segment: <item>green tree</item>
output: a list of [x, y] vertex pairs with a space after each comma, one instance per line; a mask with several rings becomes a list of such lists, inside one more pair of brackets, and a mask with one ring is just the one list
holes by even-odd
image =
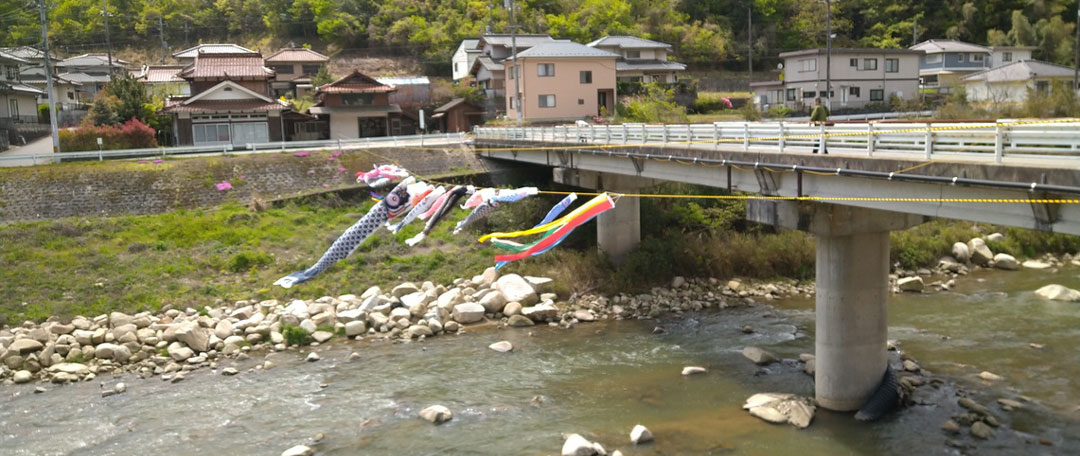
[[674, 102], [674, 89], [669, 89], [658, 83], [643, 83], [644, 94], [633, 97], [629, 104], [625, 104], [624, 111], [626, 120], [650, 123], [687, 123], [686, 109]]

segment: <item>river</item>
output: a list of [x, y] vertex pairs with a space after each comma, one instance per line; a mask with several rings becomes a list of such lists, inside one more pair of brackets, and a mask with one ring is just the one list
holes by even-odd
[[[1054, 273], [981, 271], [960, 279], [952, 292], [893, 296], [890, 306], [890, 337], [945, 384], [920, 388], [916, 398], [923, 402], [875, 424], [858, 423], [849, 415], [819, 410], [810, 429], [766, 424], [739, 409], [745, 399], [756, 392], [775, 391], [812, 395], [812, 380], [795, 361], [758, 368], [739, 354], [744, 345], [758, 345], [788, 359], [813, 350], [812, 301], [792, 299], [753, 306], [686, 314], [683, 318], [582, 324], [568, 330], [541, 326], [524, 329], [471, 328], [467, 335], [407, 343], [337, 341], [314, 348], [323, 359], [309, 364], [297, 350], [265, 355], [277, 365], [266, 371], [248, 370], [265, 359], [262, 354], [243, 361], [225, 360], [220, 367], [235, 366], [242, 372], [233, 378], [198, 370], [177, 384], [125, 375], [65, 386], [45, 385], [49, 392], [33, 395], [34, 384], [0, 387], [0, 455], [274, 454], [324, 433], [318, 454], [558, 455], [564, 433], [575, 432], [629, 455], [710, 454], [739, 455], [962, 454], [944, 443], [951, 438], [971, 447], [964, 452], [975, 454], [1080, 454], [1080, 351], [1080, 304], [1044, 301], [1030, 291], [1051, 282], [1080, 289], [1080, 267]], [[950, 437], [938, 428], [959, 410], [954, 395], [959, 388], [988, 405], [1014, 430], [997, 429], [991, 441], [976, 441], [966, 434]], [[437, 403], [454, 411], [454, 420], [436, 427], [416, 417], [420, 409]], [[627, 435], [635, 423], [649, 427], [656, 442], [634, 448]], [[1030, 397], [1023, 410], [1003, 412], [993, 402], [997, 397]], [[110, 387], [119, 380], [128, 383], [127, 393], [101, 398], [99, 382]], [[512, 353], [496, 353], [486, 346], [498, 340], [508, 340], [516, 347]], [[997, 384], [985, 384], [975, 375], [986, 369], [1006, 378]], [[685, 365], [701, 365], [710, 372], [686, 378], [679, 374]], [[352, 351], [362, 354], [358, 361], [346, 361]], [[745, 324], [755, 329], [750, 335], [740, 331]], [[1030, 348], [1029, 343], [1045, 344], [1042, 350]], [[656, 325], [667, 331], [653, 335]]]

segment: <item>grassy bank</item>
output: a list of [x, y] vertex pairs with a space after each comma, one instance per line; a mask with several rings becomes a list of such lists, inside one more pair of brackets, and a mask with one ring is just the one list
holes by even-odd
[[[220, 300], [310, 298], [361, 292], [371, 285], [390, 286], [405, 280], [446, 283], [458, 277], [472, 277], [492, 264], [495, 249], [474, 241], [483, 232], [521, 229], [535, 223], [558, 198], [544, 196], [505, 206], [458, 237], [449, 232], [466, 211], [456, 211], [417, 248], [408, 248], [403, 241], [419, 232], [423, 224], [415, 222], [396, 236], [382, 230], [354, 254], [311, 281], [288, 290], [270, 285], [277, 277], [306, 268], [316, 261], [335, 238], [370, 208], [371, 201], [349, 201], [333, 194], [307, 198], [257, 213], [236, 204], [201, 210], [182, 210], [153, 215], [104, 218], [81, 218], [0, 226], [0, 318], [9, 325], [26, 319], [41, 320], [52, 315], [95, 315], [113, 310], [133, 311], [155, 309], [167, 304], [198, 307]], [[699, 276], [813, 279], [814, 241], [807, 234], [753, 225], [743, 221], [744, 205], [739, 201], [646, 199], [642, 201], [644, 242], [618, 270], [595, 252], [595, 229], [590, 224], [575, 232], [558, 248], [542, 256], [512, 264], [503, 271], [555, 278], [559, 293], [637, 291], [668, 282], [673, 275]], [[996, 231], [1006, 233], [1005, 242], [989, 245], [996, 252], [1006, 252], [1021, 257], [1047, 252], [1063, 253], [1080, 251], [1080, 238], [958, 222], [938, 221], [893, 234], [892, 259], [907, 268], [931, 265], [948, 253], [953, 242]], [[701, 191], [695, 188], [674, 185], [659, 189], [665, 192]]]

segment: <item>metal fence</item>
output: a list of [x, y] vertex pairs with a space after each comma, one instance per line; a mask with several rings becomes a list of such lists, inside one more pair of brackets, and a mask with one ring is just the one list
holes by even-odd
[[814, 126], [804, 122], [719, 122], [711, 124], [676, 125], [650, 125], [640, 124], [506, 128], [479, 127], [475, 129], [476, 139], [541, 141], [551, 143], [652, 145], [687, 148], [770, 153], [805, 153], [820, 146], [823, 139], [829, 152], [872, 157], [876, 155], [929, 160], [940, 157], [960, 157], [983, 162], [1002, 163], [1004, 158], [1045, 159], [1076, 158], [1076, 166], [1080, 168], [1080, 119], [1004, 120], [993, 122], [940, 122], [840, 123], [829, 126]]
[[44, 158], [58, 161], [103, 160], [149, 158], [161, 158], [181, 156], [236, 155], [283, 152], [288, 151], [343, 150], [396, 147], [418, 147], [466, 144], [465, 133], [438, 134], [380, 137], [334, 140], [251, 143], [240, 146], [231, 144], [115, 150], [72, 152], [42, 155], [36, 154], [16, 154], [0, 156], [0, 167], [5, 161], [28, 160], [33, 164]]

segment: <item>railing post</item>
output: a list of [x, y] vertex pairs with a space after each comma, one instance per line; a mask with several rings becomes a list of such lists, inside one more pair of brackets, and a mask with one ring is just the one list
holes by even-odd
[[595, 125], [589, 125], [589, 138], [588, 142], [592, 143], [596, 141], [596, 132]]
[[872, 158], [875, 148], [875, 140], [874, 125], [871, 121], [867, 121], [867, 155]]
[[749, 151], [750, 138], [749, 137], [749, 122], [743, 122], [743, 151], [745, 152]]
[[926, 124], [925, 139], [925, 160], [931, 160], [932, 156], [933, 140], [933, 135], [930, 122]]
[[1003, 151], [1004, 147], [1003, 140], [1003, 127], [1001, 123], [997, 121], [995, 128], [995, 139], [994, 160], [996, 164], [1001, 164], [1003, 160]]
[[609, 143], [609, 144], [613, 142], [611, 136], [611, 128], [610, 124], [605, 124], [605, 143]]
[[642, 144], [647, 143], [647, 130], [645, 124], [641, 124], [642, 136]]
[[721, 133], [718, 124], [714, 122], [713, 125], [712, 137], [714, 144], [714, 150], [719, 148], [720, 141], [721, 137]]
[[663, 129], [662, 142], [666, 145], [668, 141], [668, 126], [667, 124], [663, 124]]
[[783, 120], [779, 120], [779, 125], [778, 148], [780, 153], [785, 153], [786, 140], [785, 135], [786, 137], [785, 126]]
[[622, 143], [625, 144], [628, 142], [628, 128], [625, 122], [622, 126], [622, 133], [623, 137], [622, 139]]

